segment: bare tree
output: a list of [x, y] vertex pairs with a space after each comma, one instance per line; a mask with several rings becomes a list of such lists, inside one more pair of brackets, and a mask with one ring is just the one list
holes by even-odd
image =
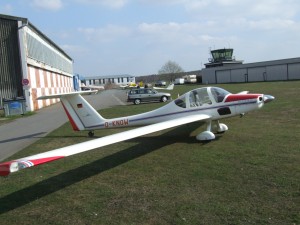
[[170, 74], [184, 72], [184, 71], [180, 66], [179, 64], [173, 61], [170, 60], [164, 64], [158, 72], [158, 74]]

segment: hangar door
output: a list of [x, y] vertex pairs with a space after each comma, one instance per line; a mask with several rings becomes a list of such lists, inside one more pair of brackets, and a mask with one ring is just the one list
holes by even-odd
[[18, 97], [23, 95], [22, 84], [22, 79], [20, 59], [20, 55], [18, 39], [18, 26], [17, 21], [13, 20], [6, 19], [0, 18], [0, 56], [1, 54], [0, 61], [0, 102], [4, 98], [11, 98]]
[[231, 72], [231, 82], [235, 83], [239, 82], [237, 83], [247, 82], [248, 78], [246, 77], [248, 76], [247, 73], [247, 69], [232, 69]]
[[248, 71], [248, 81], [250, 82], [265, 81], [267, 80], [266, 73], [266, 67], [255, 67], [253, 68], [249, 68]]
[[230, 70], [219, 70], [221, 71], [216, 71], [216, 83], [230, 83], [231, 81]]
[[288, 78], [289, 80], [293, 80], [300, 79], [300, 63], [297, 63], [293, 64], [289, 64], [288, 67]]
[[267, 80], [270, 81], [283, 80], [287, 80], [287, 71], [288, 69], [286, 64], [282, 64], [284, 65], [279, 65], [269, 66], [266, 68]]

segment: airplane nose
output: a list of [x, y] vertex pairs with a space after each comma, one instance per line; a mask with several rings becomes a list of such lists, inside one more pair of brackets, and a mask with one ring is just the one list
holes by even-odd
[[264, 95], [263, 99], [265, 104], [266, 103], [273, 101], [275, 98], [274, 96], [268, 95]]

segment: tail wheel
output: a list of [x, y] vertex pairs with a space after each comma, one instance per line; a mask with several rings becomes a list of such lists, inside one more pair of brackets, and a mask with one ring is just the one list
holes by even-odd
[[88, 134], [89, 137], [94, 137], [94, 131], [89, 131]]

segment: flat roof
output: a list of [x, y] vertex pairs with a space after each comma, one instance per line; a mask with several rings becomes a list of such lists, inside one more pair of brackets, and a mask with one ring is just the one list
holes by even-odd
[[122, 74], [124, 75], [109, 75], [99, 76], [87, 77], [83, 77], [88, 80], [99, 79], [103, 79], [118, 78], [124, 78], [131, 77], [135, 77], [135, 76], [127, 74]]

